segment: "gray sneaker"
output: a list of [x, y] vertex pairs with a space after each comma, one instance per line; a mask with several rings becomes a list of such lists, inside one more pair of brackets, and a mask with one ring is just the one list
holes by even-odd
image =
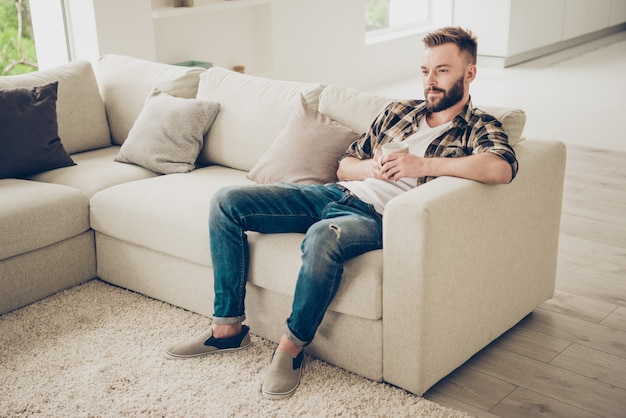
[[227, 338], [217, 338], [213, 337], [211, 328], [200, 336], [194, 338], [181, 343], [175, 344], [163, 351], [167, 359], [182, 359], [195, 357], [222, 352], [236, 351], [247, 348], [250, 344], [249, 326], [244, 325], [240, 334]]
[[299, 384], [304, 364], [304, 354], [302, 350], [297, 357], [293, 358], [289, 353], [283, 352], [275, 352], [265, 376], [262, 388], [262, 393], [265, 398], [272, 399], [282, 399], [291, 396], [295, 391]]

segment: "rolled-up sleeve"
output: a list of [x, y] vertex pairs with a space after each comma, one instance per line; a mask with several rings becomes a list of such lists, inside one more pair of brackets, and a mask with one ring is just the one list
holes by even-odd
[[508, 162], [512, 170], [511, 181], [516, 177], [518, 170], [518, 163], [514, 149], [509, 145], [508, 137], [504, 131], [500, 122], [491, 116], [481, 115], [481, 122], [474, 125], [474, 144], [472, 144], [473, 154], [485, 152], [496, 154]]

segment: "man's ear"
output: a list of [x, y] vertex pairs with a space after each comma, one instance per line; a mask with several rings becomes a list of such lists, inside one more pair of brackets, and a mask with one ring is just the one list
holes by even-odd
[[465, 77], [467, 82], [472, 82], [475, 78], [477, 73], [477, 69], [476, 65], [472, 64], [471, 64], [466, 67], [465, 73]]

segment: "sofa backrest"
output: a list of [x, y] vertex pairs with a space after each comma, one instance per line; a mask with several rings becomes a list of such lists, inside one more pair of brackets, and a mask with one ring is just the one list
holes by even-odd
[[157, 88], [173, 96], [184, 98], [195, 98], [198, 86], [199, 76], [205, 68], [193, 67], [186, 67], [153, 62], [125, 56], [111, 54], [103, 56], [99, 59], [96, 72], [97, 78], [105, 108], [113, 143], [119, 145], [123, 144], [129, 132], [142, 109], [146, 99], [153, 89]]
[[[319, 108], [320, 112], [358, 132], [366, 132], [374, 119], [386, 106], [395, 99], [380, 96], [336, 85], [328, 85], [320, 95]], [[526, 113], [520, 109], [492, 106], [479, 106], [475, 106], [497, 118], [502, 124], [504, 130], [509, 138], [509, 143], [513, 146], [520, 141], [526, 119]]]
[[310, 105], [317, 107], [320, 93], [323, 88], [323, 84], [274, 80], [242, 74], [218, 67], [214, 67], [201, 74], [197, 98], [220, 103], [220, 110], [206, 137], [198, 161], [203, 165], [218, 164], [237, 169], [249, 171], [269, 147], [284, 127], [291, 113], [295, 108], [302, 94]]
[[111, 140], [104, 105], [100, 95], [92, 65], [87, 61], [74, 61], [57, 67], [20, 75], [0, 77], [0, 88], [33, 87], [48, 84], [58, 80], [58, 92], [56, 105], [58, 130], [59, 136], [66, 151], [70, 154], [110, 146]]

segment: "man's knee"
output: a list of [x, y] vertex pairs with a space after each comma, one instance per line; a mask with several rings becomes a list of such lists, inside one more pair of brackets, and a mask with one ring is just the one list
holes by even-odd
[[214, 194], [211, 200], [211, 205], [213, 206], [218, 205], [222, 207], [236, 207], [239, 203], [242, 198], [246, 198], [248, 193], [246, 190], [246, 186], [228, 186], [220, 189]]
[[309, 253], [313, 252], [318, 254], [322, 252], [335, 255], [340, 251], [341, 227], [336, 223], [328, 220], [318, 222], [311, 226], [308, 230], [302, 244], [302, 249], [303, 253]]
[[228, 186], [220, 189], [213, 195], [212, 200], [213, 203], [227, 203], [232, 201], [237, 195], [238, 186]]
[[220, 189], [211, 197], [209, 219], [213, 219], [226, 217], [229, 218], [233, 217], [233, 212], [239, 205], [238, 201], [241, 195], [240, 186], [229, 186]]

